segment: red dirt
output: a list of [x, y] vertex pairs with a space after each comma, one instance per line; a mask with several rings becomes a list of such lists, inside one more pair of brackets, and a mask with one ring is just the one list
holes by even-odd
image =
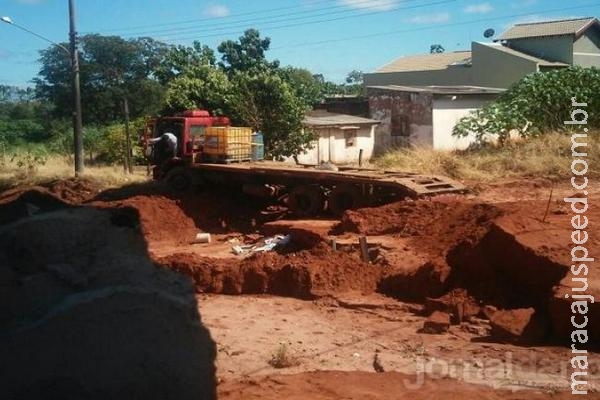
[[[531, 400], [548, 399], [550, 394], [532, 390], [516, 392], [505, 390], [495, 390], [481, 386], [462, 383], [449, 379], [437, 379], [425, 378], [423, 385], [416, 385], [417, 377], [394, 372], [378, 373], [328, 371], [326, 372], [311, 372], [295, 375], [275, 376], [231, 382], [226, 382], [218, 387], [219, 399], [225, 400], [252, 399], [277, 400], [281, 399], [298, 400], [310, 399], [315, 400], [358, 399], [383, 400], [392, 399], [405, 400], [455, 400], [459, 399], [472, 400]], [[552, 395], [551, 399], [562, 400], [570, 399], [571, 393], [561, 392]]]
[[[307, 299], [334, 293], [349, 291], [358, 291], [370, 294], [375, 291], [380, 274], [381, 267], [361, 262], [356, 255], [343, 252], [334, 252], [324, 245], [319, 245], [315, 248], [284, 255], [275, 253], [262, 253], [240, 260], [217, 260], [193, 254], [175, 254], [155, 260], [159, 264], [192, 277], [198, 292], [203, 293], [246, 294], [262, 294], [266, 293]], [[335, 258], [335, 263], [330, 262]]]
[[[142, 262], [145, 249], [153, 263], [163, 269], [181, 272], [190, 278], [197, 293], [272, 295], [327, 301], [331, 297], [352, 293], [357, 298], [376, 292], [401, 300], [422, 303], [409, 308], [420, 317], [439, 311], [451, 315], [453, 325], [438, 337], [465, 340], [459, 332], [471, 325], [481, 328], [472, 334], [485, 341], [508, 341], [520, 344], [570, 342], [571, 326], [571, 302], [563, 296], [571, 291], [571, 218], [560, 201], [553, 201], [546, 222], [541, 222], [546, 200], [529, 199], [518, 202], [504, 202], [501, 193], [473, 199], [451, 196], [428, 200], [399, 202], [379, 207], [347, 212], [335, 227], [328, 221], [280, 221], [276, 224], [263, 225], [270, 217], [261, 212], [264, 206], [234, 191], [218, 190], [190, 194], [178, 199], [154, 185], [134, 185], [97, 194], [93, 185], [71, 180], [53, 182], [45, 187], [21, 188], [0, 195], [0, 225], [37, 214], [82, 205], [109, 210], [111, 229], [140, 228], [146, 249], [134, 247]], [[448, 380], [441, 383], [430, 381], [418, 391], [410, 391], [400, 383], [403, 375], [391, 373], [373, 375], [354, 372], [319, 372], [285, 377], [270, 377], [222, 384], [218, 389], [223, 399], [252, 398], [432, 398], [448, 399], [463, 398], [502, 399], [543, 398], [542, 394], [528, 392], [524, 395], [485, 389]], [[22, 256], [24, 261], [15, 268], [22, 273], [56, 275], [70, 284], [80, 282], [68, 270], [45, 269], [53, 246], [39, 247], [37, 237], [78, 238], [77, 246], [65, 253], [83, 267], [89, 262], [90, 253], [114, 266], [109, 251], [98, 253], [97, 241], [83, 239], [59, 226], [44, 226], [42, 231], [18, 239], [37, 251], [22, 252], [20, 247], [6, 244], [5, 257], [13, 261]], [[275, 252], [261, 253], [243, 258], [229, 254], [232, 238], [243, 244], [276, 233], [291, 234], [291, 243]], [[587, 247], [591, 255], [600, 253], [600, 225], [590, 223]], [[590, 266], [588, 293], [600, 298], [600, 268], [592, 262]], [[370, 263], [361, 262], [357, 239], [367, 235], [372, 250]], [[213, 244], [191, 245], [192, 240], [199, 231], [212, 233]], [[589, 305], [589, 321], [600, 320], [600, 301]], [[589, 324], [590, 343], [600, 343], [600, 328]], [[529, 324], [521, 309], [535, 310], [536, 325]], [[587, 214], [591, 221], [600, 220], [600, 212], [592, 206]], [[99, 238], [112, 235], [113, 230], [95, 229]], [[338, 251], [334, 252], [329, 244], [332, 237], [338, 242]], [[481, 338], [489, 333], [491, 323], [483, 320], [494, 319], [491, 337]], [[485, 311], [490, 305], [501, 309], [494, 314]], [[127, 254], [126, 245], [119, 242], [123, 258]], [[121, 236], [115, 233], [106, 243], [112, 243]], [[128, 281], [126, 270], [118, 278]], [[418, 335], [417, 328], [412, 327], [411, 334]]]
[[[198, 231], [205, 231], [216, 235], [257, 233], [263, 222], [260, 205], [241, 197], [238, 192], [216, 191], [188, 195], [179, 200], [161, 194], [141, 195], [114, 201], [92, 203], [104, 206], [133, 207], [139, 212], [143, 232], [150, 247], [165, 243], [173, 246], [169, 253], [156, 257], [156, 263], [185, 273], [194, 280], [198, 292], [235, 294], [267, 293], [304, 298], [311, 298], [324, 294], [356, 290], [366, 293], [377, 291], [400, 299], [423, 302], [427, 298], [437, 298], [455, 289], [466, 289], [472, 298], [468, 303], [473, 309], [480, 305], [489, 304], [505, 309], [534, 307], [541, 316], [553, 320], [553, 333], [566, 338], [559, 326], [565, 325], [566, 313], [558, 320], [549, 315], [548, 307], [552, 302], [554, 309], [566, 310], [560, 299], [551, 301], [554, 291], [566, 277], [570, 265], [568, 258], [569, 218], [560, 213], [560, 203], [554, 203], [547, 221], [543, 223], [530, 211], [543, 209], [546, 202], [530, 200], [519, 203], [501, 203], [491, 204], [449, 196], [432, 200], [398, 202], [380, 207], [346, 212], [339, 224], [328, 233], [317, 222], [314, 228], [308, 223], [279, 224], [267, 232], [292, 232], [294, 239], [281, 254], [271, 253], [240, 260], [235, 258], [215, 259], [210, 257], [210, 250], [200, 252], [179, 246], [187, 246]], [[371, 265], [360, 262], [358, 248], [333, 253], [325, 243], [329, 236], [337, 236], [340, 241], [357, 236], [386, 237], [393, 241], [390, 247], [380, 245]], [[456, 316], [457, 310], [444, 310]], [[474, 313], [467, 309], [467, 317]]]

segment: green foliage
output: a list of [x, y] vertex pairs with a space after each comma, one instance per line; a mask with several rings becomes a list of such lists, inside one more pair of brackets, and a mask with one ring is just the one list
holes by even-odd
[[438, 54], [443, 53], [445, 52], [445, 48], [440, 44], [432, 44], [430, 47], [430, 53], [433, 54]]
[[279, 74], [268, 72], [259, 73], [249, 72], [237, 72], [232, 79], [232, 84], [236, 89], [231, 96], [232, 109], [238, 119], [255, 130], [263, 132], [266, 152], [271, 157], [278, 158], [297, 154], [304, 150], [314, 138], [312, 133], [303, 129], [302, 122], [306, 109], [304, 101], [298, 97], [290, 86]]
[[210, 110], [214, 114], [218, 115], [228, 113], [228, 108], [227, 99], [231, 90], [231, 85], [227, 76], [223, 71], [211, 66], [198, 65], [189, 67], [179, 76], [173, 80], [168, 84], [165, 98], [165, 102], [168, 113], [178, 112], [187, 109], [193, 109], [198, 108]]
[[216, 59], [214, 51], [209, 47], [195, 40], [192, 47], [183, 46], [181, 45], [172, 47], [166, 52], [165, 56], [160, 65], [155, 68], [155, 75], [162, 84], [166, 84], [176, 78], [187, 72], [191, 69], [201, 66], [216, 66]]
[[303, 100], [305, 104], [309, 107], [322, 102], [324, 98], [323, 83], [309, 71], [306, 69], [288, 66], [278, 70], [281, 76], [290, 86], [298, 97]]
[[[80, 40], [80, 78], [82, 95], [82, 103], [84, 123], [100, 124], [113, 122], [123, 119], [122, 101], [126, 95], [130, 100], [130, 112], [133, 118], [159, 110], [162, 104], [162, 85], [154, 79], [156, 67], [161, 65], [168, 49], [166, 45], [149, 38], [127, 39], [116, 36], [103, 36], [95, 34], [82, 36]], [[71, 72], [69, 57], [65, 55], [64, 51], [55, 45], [41, 51], [40, 62], [42, 66], [38, 74], [38, 78], [34, 79], [38, 98], [51, 102], [54, 106], [54, 116], [58, 118], [70, 117], [72, 111]]]
[[264, 70], [274, 69], [279, 67], [279, 61], [275, 60], [271, 62], [267, 61], [265, 54], [270, 45], [270, 38], [261, 38], [257, 29], [247, 29], [244, 33], [237, 41], [228, 40], [221, 43], [217, 49], [222, 55], [222, 61], [218, 64], [229, 74], [237, 71]]
[[34, 149], [29, 147], [23, 152], [14, 152], [10, 160], [11, 163], [15, 163], [19, 169], [22, 176], [26, 177], [30, 177], [36, 174], [39, 167], [45, 165], [47, 161], [48, 157], [46, 152], [38, 148]]
[[536, 136], [548, 131], [563, 131], [570, 127], [563, 122], [571, 119], [571, 112], [575, 109], [572, 105], [572, 98], [581, 103], [589, 103], [584, 109], [588, 112], [588, 128], [595, 128], [600, 127], [600, 69], [592, 68], [571, 67], [563, 69], [532, 74], [525, 77], [500, 96], [496, 101], [474, 112], [470, 115], [460, 120], [453, 130], [453, 135], [462, 137], [474, 134], [478, 142], [482, 142], [492, 137], [497, 138], [500, 143], [506, 142], [512, 131], [523, 137]]
[[364, 73], [361, 71], [355, 70], [351, 70], [353, 71], [349, 72], [345, 80], [347, 84], [357, 84], [362, 85], [364, 78]]

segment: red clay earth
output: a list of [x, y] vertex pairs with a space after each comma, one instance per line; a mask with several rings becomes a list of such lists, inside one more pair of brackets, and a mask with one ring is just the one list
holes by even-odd
[[490, 400], [533, 400], [546, 399], [567, 400], [572, 394], [563, 392], [550, 395], [541, 391], [515, 392], [504, 390], [494, 390], [485, 387], [460, 383], [449, 379], [439, 380], [426, 380], [423, 385], [412, 389], [410, 385], [416, 382], [416, 377], [393, 372], [379, 373], [322, 371], [291, 375], [277, 376], [230, 382], [218, 386], [219, 398], [223, 400], [245, 400], [250, 399], [273, 400], [285, 399], [292, 400], [302, 400], [306, 399], [321, 400], [354, 399], [383, 400], [393, 399], [402, 400], [450, 400], [467, 399]]
[[[60, 196], [72, 202], [103, 208], [126, 210], [117, 217], [127, 220], [130, 212], [139, 217], [140, 229], [155, 264], [185, 274], [191, 278], [198, 293], [269, 294], [309, 299], [356, 290], [365, 294], [377, 292], [402, 300], [423, 303], [422, 312], [428, 314], [436, 311], [448, 313], [454, 323], [478, 317], [492, 320], [492, 333], [502, 332], [494, 340], [505, 341], [546, 343], [550, 340], [570, 341], [570, 302], [563, 297], [570, 289], [571, 218], [559, 200], [552, 201], [547, 221], [541, 222], [547, 202], [533, 199], [519, 202], [502, 202], [503, 192], [485, 199], [448, 196], [431, 200], [403, 201], [379, 207], [347, 212], [338, 224], [327, 230], [321, 223], [289, 222], [292, 243], [282, 251], [255, 255], [245, 258], [230, 256], [217, 257], [214, 253], [217, 246], [228, 250], [231, 237], [250, 241], [264, 234], [273, 234], [273, 226], [266, 223], [262, 205], [235, 193], [224, 191], [204, 192], [177, 198], [152, 186], [135, 186], [101, 193], [95, 196], [85, 193], [80, 198], [68, 190], [35, 189], [0, 196], [0, 221], [9, 222], [28, 215], [61, 208]], [[314, 378], [303, 376], [284, 378], [285, 384], [273, 385], [269, 378], [255, 382], [232, 383], [229, 389], [219, 388], [222, 398], [236, 398], [239, 386], [256, 388], [256, 393], [279, 398], [292, 396], [287, 387], [302, 379], [308, 394], [316, 387], [324, 387], [320, 380], [328, 373], [316, 373]], [[359, 235], [366, 235], [373, 246], [370, 263], [360, 262], [360, 252], [355, 244]], [[600, 268], [590, 264], [588, 293], [600, 298]], [[600, 226], [589, 224], [589, 254], [597, 254], [600, 247]], [[379, 375], [360, 377], [351, 373], [338, 378], [350, 381], [363, 380], [364, 387], [380, 388]], [[189, 243], [198, 231], [210, 232], [215, 240], [211, 245], [194, 246]], [[341, 385], [329, 394], [315, 395], [311, 398], [334, 398], [338, 395], [364, 397], [362, 392], [351, 392], [346, 393]], [[600, 320], [600, 303], [590, 306], [589, 321]], [[600, 343], [600, 328], [590, 325], [591, 342]], [[590, 220], [600, 220], [600, 211], [592, 206], [587, 213]], [[335, 238], [341, 245], [336, 253], [330, 248], [329, 238]], [[488, 398], [511, 398], [509, 393], [491, 392]], [[390, 394], [401, 399], [401, 389], [390, 386]], [[516, 197], [514, 187], [505, 189]], [[522, 332], [538, 332], [531, 337]]]

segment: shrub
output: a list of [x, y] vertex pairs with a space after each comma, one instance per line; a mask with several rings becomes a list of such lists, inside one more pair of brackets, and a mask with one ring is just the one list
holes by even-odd
[[474, 112], [470, 115], [460, 120], [453, 130], [453, 135], [462, 137], [474, 134], [479, 143], [495, 137], [502, 146], [513, 132], [522, 137], [537, 136], [545, 132], [556, 131], [563, 131], [569, 128], [563, 122], [571, 119], [573, 97], [578, 102], [588, 103], [586, 110], [589, 116], [588, 121], [588, 128], [600, 128], [600, 69], [593, 68], [570, 67], [552, 71], [535, 73], [525, 77], [500, 96], [496, 101]]

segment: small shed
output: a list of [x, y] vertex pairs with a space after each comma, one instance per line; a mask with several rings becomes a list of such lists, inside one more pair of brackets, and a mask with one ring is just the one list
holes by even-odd
[[368, 160], [373, 154], [375, 142], [375, 128], [380, 122], [375, 120], [351, 115], [334, 113], [321, 110], [309, 112], [305, 117], [303, 123], [306, 128], [315, 132], [317, 139], [312, 144], [312, 148], [298, 156], [298, 162], [305, 164], [319, 164], [323, 162], [330, 162], [334, 164], [342, 164], [357, 163], [361, 154], [363, 160]]
[[369, 100], [370, 116], [382, 123], [377, 129], [377, 140], [375, 144], [375, 153], [382, 153], [393, 147], [414, 146], [430, 147], [437, 150], [447, 150], [464, 149], [470, 145], [474, 138], [457, 138], [452, 135], [453, 128], [460, 119], [496, 99], [505, 90], [500, 88], [465, 86], [425, 86], [415, 87], [389, 85], [385, 86], [371, 86], [366, 89]]

